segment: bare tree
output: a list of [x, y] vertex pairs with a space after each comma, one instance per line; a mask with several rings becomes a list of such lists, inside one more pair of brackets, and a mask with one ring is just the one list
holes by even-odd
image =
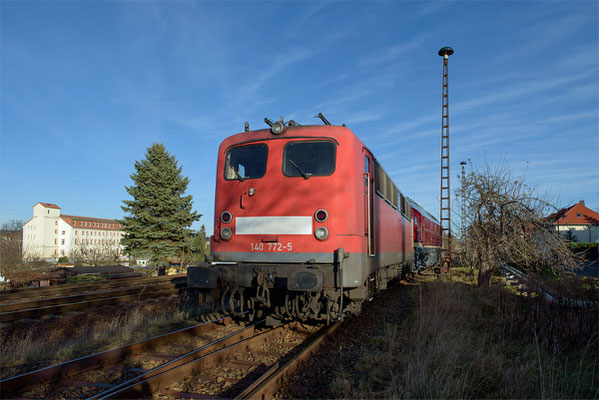
[[491, 275], [504, 262], [528, 272], [537, 272], [544, 269], [552, 271], [577, 268], [576, 260], [569, 247], [559, 236], [545, 216], [555, 209], [550, 203], [548, 194], [538, 194], [536, 189], [525, 184], [524, 177], [514, 179], [505, 161], [496, 166], [487, 163], [480, 169], [471, 167], [463, 186], [458, 191], [457, 201], [464, 202], [464, 223], [465, 231], [462, 238], [461, 255], [464, 262], [478, 269], [478, 286], [489, 285]]
[[104, 239], [97, 239], [93, 242], [94, 239], [75, 239], [69, 256], [69, 261], [76, 263], [87, 263], [93, 265], [99, 265], [105, 263], [116, 263], [121, 254], [121, 250], [118, 239], [112, 238], [106, 238]]
[[23, 252], [23, 234], [22, 227], [24, 223], [22, 220], [12, 220], [2, 224], [0, 232], [0, 268], [3, 270], [14, 268], [22, 264]]

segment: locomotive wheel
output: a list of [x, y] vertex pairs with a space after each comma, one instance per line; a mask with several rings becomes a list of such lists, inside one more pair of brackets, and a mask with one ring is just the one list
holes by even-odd
[[229, 288], [224, 288], [220, 297], [220, 301], [218, 303], [217, 310], [221, 312], [224, 315], [228, 315], [230, 314], [229, 307], [230, 303], [229, 300], [230, 300], [229, 296], [231, 291]]
[[244, 313], [244, 303], [243, 288], [235, 288], [230, 292], [228, 301], [229, 309], [230, 313], [238, 317], [243, 317]]

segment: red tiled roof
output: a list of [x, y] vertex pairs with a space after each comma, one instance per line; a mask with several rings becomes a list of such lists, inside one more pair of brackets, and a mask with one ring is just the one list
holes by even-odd
[[39, 202], [34, 205], [35, 208], [35, 205], [40, 204], [47, 208], [61, 209], [60, 207], [55, 204], [49, 203]]
[[[79, 228], [93, 229], [114, 230], [119, 230], [123, 227], [116, 220], [100, 218], [86, 217], [82, 216], [64, 215], [64, 214], [59, 217], [71, 226]], [[88, 222], [88, 224], [86, 227], [83, 223]], [[105, 224], [109, 226], [103, 226], [100, 224]], [[95, 222], [99, 226], [94, 226]], [[111, 228], [110, 225], [114, 225]]]
[[596, 212], [588, 208], [580, 202], [576, 204], [562, 209], [554, 213], [547, 217], [554, 225], [599, 225], [599, 213]]

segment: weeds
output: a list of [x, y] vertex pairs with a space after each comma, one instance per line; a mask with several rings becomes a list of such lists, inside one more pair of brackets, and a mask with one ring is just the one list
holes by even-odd
[[127, 344], [189, 325], [182, 314], [175, 309], [176, 300], [163, 303], [147, 303], [130, 306], [123, 311], [103, 312], [66, 317], [60, 319], [36, 322], [34, 326], [25, 326], [9, 332], [6, 327], [2, 330], [1, 349], [1, 359], [2, 377], [12, 376], [33, 369], [69, 360], [87, 354]]
[[548, 304], [539, 299], [515, 296], [499, 286], [477, 288], [470, 274], [466, 270], [453, 272], [452, 281], [437, 281], [431, 276], [420, 277], [421, 283], [414, 293], [416, 306], [410, 319], [400, 325], [386, 324], [384, 332], [368, 341], [371, 345], [356, 364], [360, 376], [338, 375], [329, 389], [338, 397], [357, 398], [597, 398], [599, 365], [597, 333], [599, 329], [597, 310], [575, 310]]

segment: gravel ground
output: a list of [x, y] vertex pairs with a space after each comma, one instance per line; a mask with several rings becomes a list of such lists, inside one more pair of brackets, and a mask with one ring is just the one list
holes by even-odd
[[413, 301], [411, 293], [415, 285], [403, 281], [390, 285], [386, 291], [369, 303], [363, 306], [362, 312], [359, 316], [346, 319], [343, 326], [337, 331], [336, 335], [328, 340], [326, 347], [310, 360], [290, 381], [286, 386], [277, 393], [276, 398], [323, 399], [336, 397], [331, 385], [338, 374], [353, 376], [359, 376], [356, 366], [357, 361], [377, 344], [374, 337], [381, 334], [385, 324], [398, 324], [404, 321], [412, 309]]

